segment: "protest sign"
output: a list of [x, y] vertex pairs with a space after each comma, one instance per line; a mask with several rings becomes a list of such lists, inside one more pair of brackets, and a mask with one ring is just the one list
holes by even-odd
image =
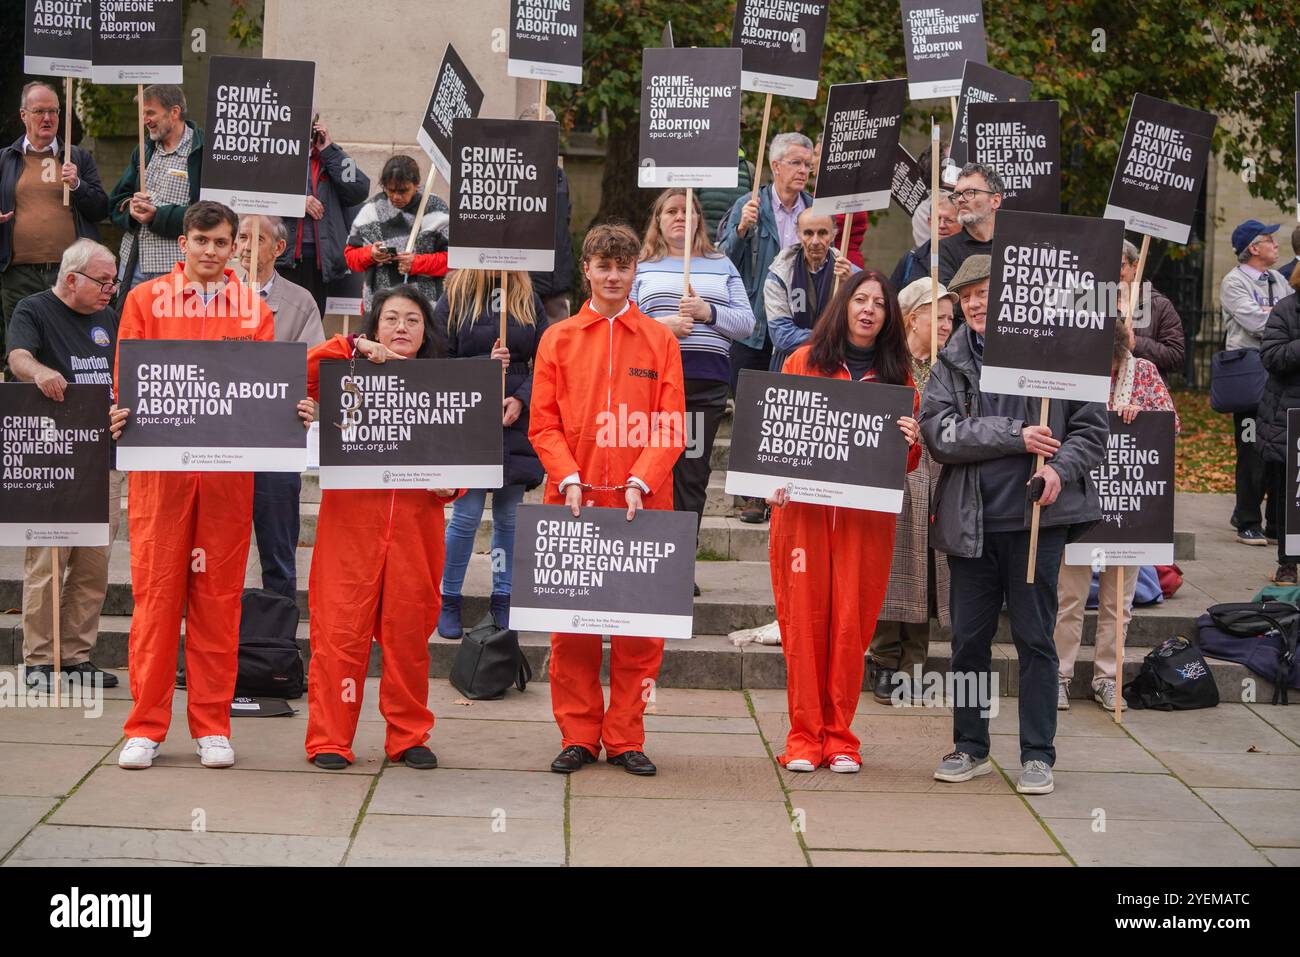
[[92, 81], [97, 84], [181, 84], [183, 77], [182, 62], [183, 0], [96, 0], [97, 16], [92, 37]]
[[456, 119], [477, 117], [482, 105], [484, 93], [452, 45], [448, 44], [436, 75], [433, 89], [416, 140], [429, 156], [437, 172], [450, 183], [453, 124]]
[[558, 124], [546, 122], [484, 119], [459, 119], [455, 125], [451, 181], [448, 268], [488, 269], [551, 272], [554, 268], [558, 153]]
[[906, 440], [897, 424], [900, 417], [913, 415], [916, 391], [909, 387], [743, 370], [740, 377], [725, 490], [728, 494], [766, 498], [784, 484], [791, 501], [895, 513], [901, 512], [908, 454]]
[[578, 84], [582, 82], [583, 30], [584, 0], [511, 0], [507, 75], [512, 77]]
[[958, 167], [964, 166], [969, 160], [969, 108], [973, 103], [1028, 102], [1032, 94], [1032, 87], [1030, 82], [980, 63], [967, 61], [964, 68], [961, 92], [953, 136], [950, 147], [950, 160]]
[[882, 209], [888, 206], [893, 185], [902, 116], [906, 103], [906, 80], [898, 79], [831, 86], [828, 96], [822, 147], [816, 181], [815, 208], [822, 214], [837, 214]]
[[986, 43], [981, 0], [901, 0], [904, 50], [907, 67], [909, 98], [915, 100], [958, 96], [961, 91], [964, 64], [968, 61], [984, 64], [987, 60]]
[[216, 56], [210, 59], [207, 101], [208, 126], [200, 198], [222, 203], [239, 213], [297, 218], [305, 216], [306, 200], [305, 184], [309, 174], [315, 70], [313, 62]]
[[1104, 215], [1108, 218], [1122, 219], [1130, 230], [1177, 243], [1186, 243], [1194, 218], [1211, 148], [1211, 139], [1218, 120], [1214, 115], [1138, 93], [1134, 97]]
[[567, 507], [548, 505], [520, 505], [517, 514], [509, 626], [516, 630], [601, 635], [689, 639], [692, 633], [696, 530], [696, 517], [690, 512], [643, 509], [629, 523], [625, 508], [584, 507], [576, 519]]
[[928, 197], [930, 188], [928, 171], [922, 168], [917, 159], [900, 143], [896, 149], [891, 186], [891, 198], [911, 217], [923, 201]]
[[123, 339], [119, 344], [119, 404], [132, 411], [117, 447], [117, 468], [128, 471], [244, 472], [265, 471], [301, 472], [306, 466], [306, 431], [297, 411], [297, 403], [306, 397], [306, 344], [276, 342]]
[[1060, 213], [1060, 135], [1059, 106], [1054, 100], [1033, 102], [972, 103], [968, 112], [972, 161], [992, 167], [1002, 177], [1004, 189], [1000, 210], [1015, 210], [1049, 213]]
[[738, 181], [737, 159], [740, 133], [741, 51], [735, 48], [643, 49], [639, 185], [644, 188], [687, 187], [693, 188], [710, 187], [735, 188]]
[[994, 232], [981, 388], [987, 392], [1106, 403], [1110, 390], [1110, 376], [1123, 224], [1115, 220], [1000, 210]]
[[320, 474], [322, 489], [375, 489], [500, 488], [503, 477], [503, 434], [501, 424], [501, 363], [487, 359], [412, 359], [377, 366], [367, 362], [326, 361], [320, 364]]
[[35, 76], [57, 76], [90, 79], [91, 73], [95, 7], [93, 0], [26, 0], [24, 47], [24, 73]]
[[45, 397], [36, 385], [27, 383], [2, 383], [0, 393], [0, 546], [100, 546], [109, 545], [108, 476], [112, 451], [108, 419], [111, 396], [108, 386], [68, 384], [61, 403]]
[[1109, 433], [1104, 461], [1090, 473], [1099, 498], [1103, 518], [1065, 548], [1066, 565], [1092, 565], [1096, 568], [1114, 566], [1168, 565], [1173, 563], [1175, 464], [1174, 414], [1170, 412], [1142, 411], [1127, 425], [1117, 412], [1109, 412]]
[[818, 95], [821, 60], [830, 3], [822, 0], [738, 0], [734, 20], [731, 46], [742, 50], [742, 89], [750, 91], [815, 100]]

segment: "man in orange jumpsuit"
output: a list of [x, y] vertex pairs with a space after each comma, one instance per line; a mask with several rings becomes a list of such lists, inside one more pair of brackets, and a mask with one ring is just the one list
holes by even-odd
[[[641, 243], [625, 226], [600, 225], [587, 234], [582, 251], [582, 269], [593, 292], [578, 314], [551, 327], [541, 340], [535, 361], [529, 437], [547, 473], [544, 502], [567, 505], [576, 517], [583, 505], [625, 508], [630, 522], [638, 509], [673, 509], [672, 468], [685, 446], [685, 413], [682, 364], [677, 340], [665, 326], [646, 316], [628, 299]], [[657, 770], [644, 752], [644, 690], [658, 675], [664, 639], [619, 636], [611, 641], [610, 704], [606, 711], [599, 679], [603, 644], [597, 635], [552, 634], [550, 681], [553, 709], [564, 745], [550, 770], [568, 774], [596, 760], [603, 744], [608, 761], [634, 774], [653, 775]], [[650, 423], [609, 443], [602, 422]]]
[[[251, 528], [253, 473], [134, 472], [129, 476], [128, 513], [134, 610], [129, 640], [129, 680], [134, 703], [123, 728], [127, 739], [118, 760], [121, 768], [149, 768], [170, 726], [182, 615], [186, 621], [187, 709], [189, 728], [204, 767], [230, 767], [235, 761], [229, 740], [230, 714], [238, 665], [238, 634]], [[179, 245], [184, 258], [169, 275], [139, 285], [125, 298], [119, 329], [119, 342], [132, 339], [273, 340], [273, 313], [225, 267], [232, 254], [237, 228], [237, 215], [220, 203], [198, 202], [186, 210]]]

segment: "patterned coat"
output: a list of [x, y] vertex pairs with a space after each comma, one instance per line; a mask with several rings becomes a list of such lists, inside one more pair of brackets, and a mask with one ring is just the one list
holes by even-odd
[[[922, 623], [929, 622], [928, 569], [930, 512], [941, 469], [923, 447], [920, 465], [907, 475], [902, 508], [898, 521], [887, 593], [879, 615], [879, 621]], [[937, 617], [941, 625], [949, 626], [949, 573], [946, 555], [934, 551]], [[930, 373], [929, 361], [912, 358], [912, 375], [919, 391], [923, 392]]]

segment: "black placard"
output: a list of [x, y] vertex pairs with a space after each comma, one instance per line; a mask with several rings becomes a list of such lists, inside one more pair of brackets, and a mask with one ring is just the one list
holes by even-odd
[[638, 185], [645, 188], [686, 187], [734, 188], [738, 181], [737, 160], [740, 134], [741, 52], [738, 48], [643, 49], [640, 125], [640, 163]]
[[889, 205], [895, 170], [902, 117], [906, 104], [906, 80], [897, 79], [832, 85], [828, 94], [823, 140], [816, 182], [815, 204], [820, 212], [834, 214], [883, 209]]
[[215, 56], [210, 61], [207, 106], [208, 125], [200, 199], [221, 202], [237, 213], [300, 218], [305, 215], [305, 187], [309, 170], [315, 70], [314, 62]]
[[821, 61], [830, 3], [813, 0], [738, 0], [733, 24], [732, 47], [742, 49], [742, 88], [751, 91], [816, 100], [818, 93]]
[[183, 15], [182, 0], [97, 0], [97, 17], [92, 39], [92, 81], [97, 84], [181, 84], [183, 80], [182, 55]]
[[552, 122], [482, 119], [459, 119], [455, 125], [451, 182], [448, 266], [453, 269], [462, 268], [550, 272], [554, 268], [557, 183], [558, 125]]
[[917, 160], [900, 143], [896, 150], [891, 185], [891, 198], [910, 216], [914, 215], [917, 209], [929, 194], [931, 178], [930, 171], [922, 168]]
[[432, 92], [424, 114], [421, 127], [417, 134], [417, 140], [444, 179], [450, 183], [453, 124], [456, 119], [477, 117], [482, 105], [484, 93], [452, 45], [448, 44], [436, 75]]
[[985, 392], [1098, 402], [1108, 401], [1123, 228], [1117, 220], [1025, 212], [998, 212], [993, 242], [984, 355], [980, 384]]
[[972, 160], [995, 168], [1003, 180], [1004, 190], [1000, 209], [1050, 213], [1059, 213], [1061, 186], [1059, 105], [1055, 100], [1006, 103], [972, 103], [968, 115], [969, 142]]
[[895, 513], [901, 512], [908, 452], [906, 440], [897, 424], [900, 417], [913, 416], [916, 391], [910, 387], [744, 370], [739, 381], [725, 492], [732, 494], [766, 498], [784, 484], [792, 501]]
[[987, 62], [986, 42], [981, 0], [901, 0], [904, 51], [907, 65], [909, 97], [913, 100], [958, 96], [961, 91], [963, 68], [966, 61], [981, 63]]
[[625, 509], [586, 507], [576, 519], [566, 506], [520, 505], [517, 514], [509, 625], [516, 630], [603, 635], [687, 639], [692, 636], [696, 519], [691, 512], [641, 509], [629, 523]]
[[1029, 81], [989, 67], [982, 63], [968, 61], [965, 65], [954, 133], [950, 147], [950, 160], [959, 167], [963, 166], [969, 161], [969, 106], [975, 103], [1028, 102], [1032, 94], [1032, 86]]
[[220, 472], [273, 471], [301, 472], [306, 466], [306, 433], [296, 407], [306, 396], [306, 345], [300, 342], [153, 340], [122, 339], [119, 344], [119, 403], [132, 411], [117, 447], [117, 467], [127, 471], [163, 471]]
[[1102, 518], [1075, 541], [1066, 545], [1065, 562], [1070, 565], [1092, 564], [1098, 570], [1107, 566], [1170, 565], [1174, 560], [1175, 441], [1173, 412], [1142, 411], [1127, 425], [1117, 412], [1109, 412], [1109, 434], [1104, 461], [1090, 473], [1100, 501]]
[[95, 0], [26, 0], [24, 46], [24, 73], [34, 76], [57, 76], [90, 79], [91, 72], [95, 11]]
[[36, 385], [28, 383], [4, 383], [0, 385], [0, 546], [103, 546], [109, 544], [108, 476], [111, 456], [108, 416], [112, 398], [108, 386], [67, 384], [61, 403], [45, 397]]
[[1285, 511], [1285, 549], [1287, 556], [1294, 558], [1300, 555], [1300, 409], [1291, 408], [1287, 410], [1287, 442], [1283, 464], [1287, 477]]
[[583, 27], [584, 0], [510, 0], [510, 28], [507, 76], [577, 84], [582, 83]]
[[1217, 118], [1213, 115], [1139, 93], [1135, 95], [1121, 145], [1105, 211], [1106, 218], [1124, 219], [1127, 229], [1177, 243], [1186, 243], [1195, 214], [1202, 181], [1204, 177]]
[[358, 358], [356, 363], [330, 360], [320, 364], [320, 481], [323, 489], [466, 488], [500, 488], [503, 474], [503, 432], [501, 422], [501, 363], [487, 359], [412, 359], [378, 365]]

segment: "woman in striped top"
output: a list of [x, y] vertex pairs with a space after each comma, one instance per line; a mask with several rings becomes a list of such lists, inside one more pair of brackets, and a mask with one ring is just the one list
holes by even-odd
[[643, 313], [667, 325], [679, 340], [682, 358], [688, 426], [686, 450], [673, 469], [674, 508], [697, 513], [697, 529], [702, 518], [710, 474], [710, 455], [729, 392], [731, 342], [747, 338], [753, 331], [755, 318], [739, 272], [728, 258], [715, 250], [709, 239], [700, 203], [693, 197], [693, 231], [689, 289], [685, 285], [686, 190], [676, 187], [660, 193], [652, 209], [630, 298]]

